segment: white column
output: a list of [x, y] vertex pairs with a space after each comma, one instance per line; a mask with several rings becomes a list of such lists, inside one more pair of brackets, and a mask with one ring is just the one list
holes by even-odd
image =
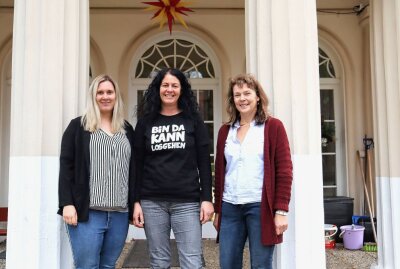
[[275, 263], [276, 268], [325, 268], [324, 229], [322, 167], [320, 129], [320, 114], [318, 60], [318, 48], [316, 6], [315, 0], [286, 0], [282, 1], [264, 0], [246, 0], [246, 46], [247, 72], [255, 74], [259, 78], [271, 101], [271, 110], [272, 114], [283, 121], [287, 130], [291, 146], [294, 168], [294, 180], [290, 207], [289, 228], [284, 237], [284, 243], [277, 248]]
[[10, 127], [10, 114], [11, 86], [11, 51], [5, 58], [5, 64], [1, 74], [0, 97], [0, 126], [1, 130], [0, 135], [0, 197], [0, 207], [8, 207], [8, 191], [9, 181], [8, 177], [9, 173], [9, 159], [10, 145], [9, 141]]
[[43, 0], [14, 0], [14, 24], [13, 37], [11, 111], [10, 175], [9, 180], [9, 213], [6, 268], [72, 268], [71, 255], [64, 228], [61, 219], [56, 213], [58, 206], [58, 185], [59, 151], [62, 132], [71, 118], [78, 115], [84, 101], [84, 93], [88, 86], [89, 50], [88, 23], [89, 9], [88, 0], [71, 0], [65, 1]]
[[378, 234], [378, 268], [400, 268], [400, 161], [400, 69], [400, 0], [372, 0], [371, 5], [371, 52], [373, 107], [375, 147], [376, 184], [377, 192]]

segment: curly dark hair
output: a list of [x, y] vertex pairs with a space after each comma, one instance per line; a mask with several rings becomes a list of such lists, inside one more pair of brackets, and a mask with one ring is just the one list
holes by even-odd
[[138, 118], [149, 116], [155, 116], [161, 111], [161, 107], [160, 88], [162, 81], [167, 74], [174, 76], [180, 81], [181, 88], [181, 92], [178, 101], [178, 108], [183, 111], [184, 115], [193, 118], [199, 114], [199, 106], [196, 100], [196, 98], [191, 88], [191, 85], [188, 80], [184, 73], [177, 69], [173, 68], [166, 68], [159, 71], [150, 84], [144, 94], [144, 98], [139, 104], [137, 108], [137, 114]]

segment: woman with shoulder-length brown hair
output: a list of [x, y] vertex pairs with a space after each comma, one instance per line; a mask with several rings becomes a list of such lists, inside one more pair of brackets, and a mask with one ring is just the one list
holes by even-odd
[[242, 268], [243, 250], [247, 237], [249, 241], [251, 268], [259, 268], [272, 269], [272, 262], [275, 245], [282, 242], [282, 236], [288, 225], [287, 218], [291, 193], [292, 175], [292, 165], [289, 144], [285, 129], [281, 121], [269, 115], [268, 110], [268, 99], [261, 85], [251, 74], [240, 74], [231, 79], [229, 85], [227, 111], [229, 115], [229, 121], [220, 128], [217, 143], [215, 167], [215, 213], [214, 225], [218, 232], [220, 255], [220, 268], [225, 269]]

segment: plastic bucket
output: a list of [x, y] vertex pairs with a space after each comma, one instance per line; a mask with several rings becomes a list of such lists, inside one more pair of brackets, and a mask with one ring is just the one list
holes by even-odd
[[335, 248], [336, 243], [335, 240], [335, 234], [337, 233], [338, 229], [336, 225], [330, 224], [325, 224], [324, 227], [325, 245], [326, 250], [327, 249], [331, 249]]
[[358, 225], [346, 225], [340, 227], [341, 232], [340, 237], [344, 238], [343, 239], [344, 248], [351, 250], [357, 250], [362, 248], [363, 246], [363, 240], [365, 227]]

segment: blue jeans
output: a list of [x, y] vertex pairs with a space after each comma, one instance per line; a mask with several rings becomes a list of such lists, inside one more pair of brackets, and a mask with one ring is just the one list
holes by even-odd
[[236, 205], [225, 202], [223, 202], [221, 212], [221, 223], [219, 233], [220, 265], [221, 269], [242, 269], [243, 257], [243, 252], [246, 240], [248, 237], [249, 243], [250, 257], [252, 269], [272, 269], [272, 263], [274, 250], [275, 246], [264, 246], [261, 241], [261, 226], [260, 203], [252, 203], [240, 205]]
[[170, 268], [171, 264], [170, 237], [170, 232], [172, 227], [176, 241], [179, 255], [180, 268], [185, 269], [195, 269], [202, 268], [202, 251], [200, 213], [200, 207], [199, 202], [187, 203], [142, 200], [141, 204], [144, 216], [145, 225], [144, 227], [147, 240], [150, 258], [150, 264], [152, 269]]
[[71, 244], [74, 261], [76, 269], [96, 269], [115, 268], [115, 264], [124, 246], [128, 230], [129, 221], [128, 218], [128, 212], [111, 212], [95, 210], [89, 210], [89, 220], [86, 222], [78, 222], [78, 226], [66, 225]]

